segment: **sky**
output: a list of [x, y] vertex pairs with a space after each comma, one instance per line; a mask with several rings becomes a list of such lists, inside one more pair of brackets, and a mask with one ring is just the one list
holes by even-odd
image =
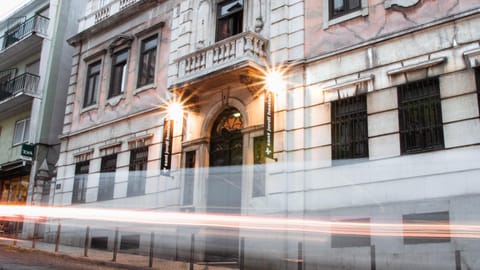
[[0, 0], [0, 21], [3, 21], [12, 11], [21, 6], [29, 1], [30, 0]]

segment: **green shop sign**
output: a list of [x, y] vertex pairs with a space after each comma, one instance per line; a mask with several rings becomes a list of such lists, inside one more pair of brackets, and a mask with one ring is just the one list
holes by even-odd
[[32, 144], [23, 144], [21, 150], [21, 155], [27, 157], [32, 157], [33, 159], [34, 149], [34, 145]]

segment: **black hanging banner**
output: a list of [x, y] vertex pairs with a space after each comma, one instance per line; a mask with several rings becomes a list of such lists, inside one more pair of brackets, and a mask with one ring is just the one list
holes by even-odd
[[272, 159], [274, 159], [273, 155], [274, 149], [274, 97], [274, 93], [270, 91], [266, 91], [265, 94], [264, 118], [264, 125], [265, 147], [265, 157]]
[[172, 144], [173, 134], [174, 124], [174, 120], [169, 120], [165, 118], [164, 121], [162, 144], [161, 161], [161, 174], [164, 175], [170, 175], [171, 163]]

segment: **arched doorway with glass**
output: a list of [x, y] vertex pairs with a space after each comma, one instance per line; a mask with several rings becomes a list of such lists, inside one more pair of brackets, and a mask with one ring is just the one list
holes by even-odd
[[[241, 130], [244, 124], [242, 114], [236, 108], [228, 107], [221, 112], [216, 119], [211, 129], [210, 135], [209, 158], [209, 172], [207, 184], [207, 210], [209, 213], [222, 214], [240, 214], [241, 210], [242, 178], [243, 150], [243, 138]], [[238, 229], [209, 229], [207, 232], [205, 257], [207, 261], [237, 261], [238, 257], [239, 233]]]

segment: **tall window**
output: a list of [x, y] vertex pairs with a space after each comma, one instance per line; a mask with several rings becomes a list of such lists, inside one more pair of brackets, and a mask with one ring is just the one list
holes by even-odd
[[89, 166], [90, 162], [88, 161], [77, 162], [75, 169], [75, 173], [73, 190], [72, 199], [72, 204], [77, 203], [85, 203], [86, 199], [87, 182], [89, 170]]
[[361, 0], [329, 0], [329, 5], [330, 19], [342, 16], [351, 12], [362, 9], [361, 8]]
[[370, 218], [361, 218], [363, 219], [345, 220], [333, 223], [331, 230], [332, 231], [331, 238], [331, 247], [335, 248], [356, 247], [371, 246], [370, 227]]
[[266, 144], [264, 136], [254, 137], [254, 165], [253, 184], [252, 197], [265, 196], [265, 150]]
[[100, 201], [113, 199], [113, 195], [115, 182], [115, 176], [116, 166], [117, 154], [113, 154], [102, 157], [101, 162], [100, 176], [98, 194], [97, 200]]
[[366, 95], [360, 95], [332, 102], [331, 108], [332, 118], [332, 159], [336, 160], [343, 159], [363, 158], [368, 157], [368, 133], [367, 116]]
[[85, 91], [83, 107], [87, 107], [96, 104], [97, 100], [97, 94], [100, 82], [100, 77], [101, 61], [96, 61], [98, 62], [93, 63], [88, 66], [87, 75], [86, 87]]
[[433, 243], [450, 242], [449, 215], [449, 211], [437, 212], [403, 215], [403, 223], [404, 227], [403, 231], [404, 237], [404, 244], [412, 244]]
[[403, 154], [423, 152], [440, 149], [444, 148], [441, 104], [438, 78], [426, 79], [414, 82], [403, 85], [398, 88], [399, 116], [400, 126], [400, 131], [401, 149]]
[[127, 195], [128, 197], [132, 196], [136, 196], [145, 194], [145, 187], [147, 167], [148, 157], [148, 146], [144, 146], [131, 150], [130, 153], [129, 178], [128, 180]]
[[28, 141], [29, 139], [30, 119], [25, 119], [16, 122], [14, 131], [13, 144], [14, 145], [20, 144]]
[[110, 86], [108, 98], [113, 97], [118, 95], [124, 92], [125, 88], [126, 79], [127, 73], [127, 67], [128, 49], [124, 49], [112, 55], [112, 66], [111, 71]]
[[194, 173], [196, 155], [196, 151], [188, 151], [190, 152], [186, 152], [185, 167], [184, 191], [183, 198], [183, 205], [192, 205], [193, 203], [194, 187], [194, 183], [195, 171]]
[[243, 7], [244, 5], [243, 0], [235, 0], [233, 1], [225, 1], [218, 4], [217, 15], [216, 41], [219, 41], [242, 32], [243, 28]]
[[153, 84], [154, 80], [156, 61], [156, 56], [158, 40], [157, 34], [142, 41], [141, 45], [140, 62], [138, 80], [137, 87], [141, 87], [148, 84]]
[[480, 67], [476, 67], [478, 68], [475, 68], [475, 75], [476, 81], [477, 95], [478, 99], [479, 113], [480, 111]]

